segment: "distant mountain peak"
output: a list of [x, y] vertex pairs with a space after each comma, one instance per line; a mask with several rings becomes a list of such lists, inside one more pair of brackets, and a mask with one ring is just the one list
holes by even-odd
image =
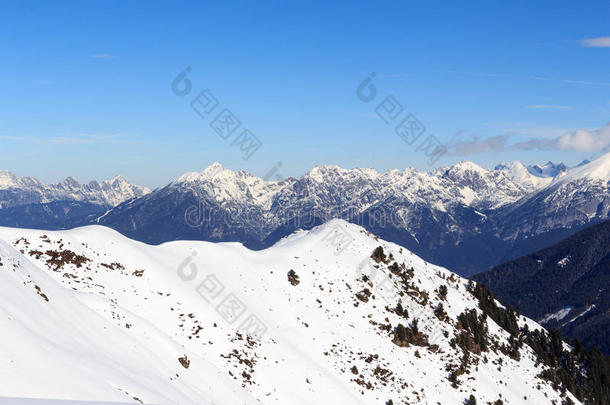
[[205, 174], [213, 176], [215, 174], [221, 171], [222, 171], [226, 170], [224, 166], [218, 162], [216, 161], [210, 165], [201, 172]]
[[450, 167], [452, 168], [449, 169], [456, 171], [456, 170], [467, 171], [473, 171], [481, 173], [487, 172], [487, 170], [482, 167], [471, 161], [462, 161], [458, 163]]
[[115, 175], [114, 177], [109, 180], [109, 182], [113, 183], [116, 182], [125, 183], [128, 181], [121, 175]]
[[12, 185], [16, 183], [17, 178], [14, 174], [7, 170], [0, 170], [0, 188], [7, 188]]
[[72, 176], [68, 176], [68, 177], [58, 184], [61, 186], [64, 186], [70, 188], [76, 188], [80, 187], [80, 183], [73, 178]]
[[566, 165], [562, 163], [556, 164], [550, 161], [546, 163], [541, 165], [533, 165], [527, 166], [528, 171], [533, 175], [539, 177], [545, 178], [546, 177], [550, 177], [552, 178], [566, 171], [567, 169]]
[[243, 171], [235, 172], [226, 168], [218, 162], [214, 162], [203, 170], [199, 172], [187, 172], [178, 177], [173, 183], [196, 183], [214, 180], [218, 181], [221, 177], [235, 179], [236, 177], [245, 175], [252, 176]]

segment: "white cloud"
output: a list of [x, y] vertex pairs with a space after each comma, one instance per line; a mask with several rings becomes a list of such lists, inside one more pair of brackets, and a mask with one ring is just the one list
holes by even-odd
[[598, 130], [589, 131], [587, 130], [579, 130], [568, 132], [557, 139], [557, 149], [564, 150], [583, 151], [588, 152], [604, 150], [610, 147], [610, 123]]
[[585, 47], [610, 47], [610, 37], [597, 37], [599, 38], [595, 38], [585, 39], [580, 41], [581, 45]]
[[561, 110], [567, 110], [572, 108], [570, 106], [558, 105], [529, 105], [525, 107], [528, 109], [542, 109]]
[[565, 127], [541, 126], [534, 126], [530, 123], [512, 123], [510, 124], [500, 124], [500, 130], [502, 133], [506, 133], [512, 136], [515, 136], [531, 138], [556, 138], [575, 128]]
[[485, 138], [476, 137], [471, 140], [465, 141], [459, 141], [453, 145], [453, 153], [459, 156], [463, 156], [478, 153], [502, 150], [506, 148], [506, 145], [509, 139], [509, 135], [499, 135]]
[[514, 143], [509, 142], [512, 135], [500, 135], [484, 138], [475, 138], [471, 140], [458, 142], [453, 146], [452, 151], [454, 154], [462, 156], [477, 153], [500, 151], [535, 150], [557, 150], [583, 152], [594, 152], [610, 150], [610, 122], [601, 128], [592, 130], [588, 129], [579, 129], [567, 131], [560, 135], [555, 137], [533, 137], [527, 140]]

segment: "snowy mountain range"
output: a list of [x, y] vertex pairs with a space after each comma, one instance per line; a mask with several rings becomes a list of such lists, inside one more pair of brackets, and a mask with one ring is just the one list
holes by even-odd
[[127, 200], [140, 197], [151, 191], [146, 188], [130, 183], [120, 176], [102, 182], [92, 181], [87, 184], [80, 184], [70, 177], [57, 184], [51, 185], [45, 185], [33, 177], [19, 177], [7, 171], [0, 171], [0, 225], [27, 228], [50, 229], [67, 229], [87, 222], [101, 215], [109, 209]]
[[[26, 213], [21, 205], [0, 211], [0, 225], [52, 229], [60, 229], [89, 224], [101, 224], [112, 228], [131, 238], [153, 244], [177, 240], [237, 241], [253, 249], [266, 248], [298, 229], [308, 229], [334, 218], [341, 218], [360, 225], [388, 240], [401, 244], [430, 262], [449, 267], [464, 275], [486, 270], [497, 264], [548, 246], [588, 225], [608, 218], [609, 209], [610, 153], [572, 168], [549, 162], [543, 165], [526, 166], [519, 162], [507, 162], [488, 170], [469, 161], [427, 172], [419, 172], [411, 168], [380, 173], [372, 169], [345, 169], [335, 166], [317, 166], [301, 177], [275, 181], [266, 181], [243, 171], [235, 172], [215, 163], [201, 172], [186, 173], [171, 183], [150, 193], [144, 188], [117, 181], [121, 185], [115, 194], [89, 192], [96, 187], [58, 185], [49, 188], [66, 198], [68, 188], [74, 199], [72, 206], [30, 205]], [[24, 186], [9, 188], [10, 192], [27, 201], [35, 180], [28, 178], [13, 182]], [[126, 200], [108, 210], [107, 206], [121, 200]]]
[[107, 207], [113, 207], [129, 199], [139, 197], [151, 191], [147, 188], [130, 183], [122, 177], [118, 176], [100, 183], [94, 180], [87, 184], [80, 184], [70, 176], [58, 184], [45, 185], [33, 177], [19, 177], [5, 170], [0, 170], [0, 209], [9, 208], [22, 205], [50, 203], [60, 201], [71, 201], [84, 202]]
[[[570, 404], [605, 403], [607, 394], [597, 371], [601, 364], [587, 352], [576, 351], [533, 321], [499, 305], [487, 290], [440, 267], [427, 263], [403, 247], [384, 241], [360, 227], [341, 220], [332, 220], [309, 231], [298, 231], [265, 250], [251, 251], [239, 244], [184, 241], [152, 246], [128, 239], [107, 227], [92, 226], [61, 232], [0, 228], [0, 362], [0, 397], [50, 398], [144, 403], [217, 404], [470, 404]], [[275, 186], [249, 183], [252, 189]]]
[[[410, 168], [380, 173], [372, 169], [345, 169], [334, 166], [317, 166], [300, 178], [290, 178], [275, 182], [268, 182], [242, 171], [233, 172], [216, 163], [199, 173], [187, 173], [167, 186], [140, 198], [115, 207], [96, 221], [135, 239], [154, 244], [171, 240], [192, 239], [215, 241], [239, 241], [251, 248], [265, 248], [299, 228], [308, 229], [332, 218], [341, 218], [360, 225], [386, 239], [403, 245], [429, 261], [452, 268], [464, 275], [483, 270], [504, 261], [549, 245], [588, 224], [609, 217], [605, 207], [607, 184], [610, 174], [591, 177], [585, 175], [610, 159], [606, 154], [595, 161], [570, 169], [550, 163], [545, 165], [528, 167], [518, 162], [507, 162], [490, 171], [469, 161], [423, 173]], [[571, 188], [582, 200], [572, 200], [565, 187]]]

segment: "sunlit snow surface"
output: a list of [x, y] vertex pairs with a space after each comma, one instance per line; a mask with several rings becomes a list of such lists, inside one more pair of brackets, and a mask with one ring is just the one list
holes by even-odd
[[[0, 228], [0, 396], [165, 404], [384, 404], [391, 398], [395, 404], [459, 404], [473, 394], [481, 404], [502, 398], [506, 404], [561, 402], [560, 394], [537, 376], [542, 370], [526, 345], [518, 362], [497, 351], [472, 356], [479, 362], [459, 377], [459, 387], [451, 388], [447, 366], [459, 364], [463, 353], [450, 347], [458, 314], [478, 305], [465, 287], [467, 281], [442, 268], [425, 262], [405, 249], [379, 239], [355, 225], [335, 220], [310, 231], [294, 233], [267, 250], [251, 251], [236, 243], [172, 242], [155, 247], [132, 241], [109, 229], [97, 226], [57, 232]], [[399, 284], [383, 263], [376, 264], [369, 256], [378, 245], [398, 263], [414, 269], [409, 291], [401, 297], [394, 288]], [[392, 343], [392, 328], [416, 319], [433, 347], [400, 347]], [[488, 319], [489, 333], [501, 342], [508, 342], [508, 334]], [[408, 321], [393, 312], [400, 298], [410, 317]], [[433, 311], [442, 302], [449, 320], [439, 321]], [[442, 285], [449, 287], [446, 301], [442, 301], [436, 290]], [[366, 287], [373, 293], [366, 302], [356, 298]], [[521, 318], [531, 329], [540, 327], [535, 322]], [[298, 282], [290, 283], [289, 270], [298, 276]]]

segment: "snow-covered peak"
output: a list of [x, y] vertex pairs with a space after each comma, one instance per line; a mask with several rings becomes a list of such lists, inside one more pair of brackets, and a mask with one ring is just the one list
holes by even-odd
[[488, 171], [475, 163], [470, 161], [462, 161], [452, 166], [449, 170], [453, 172], [475, 172], [480, 174], [484, 174]]
[[113, 184], [124, 184], [129, 182], [122, 176], [120, 175], [115, 175], [114, 177], [107, 181], [110, 183]]
[[240, 173], [242, 177], [248, 177], [252, 176], [246, 172], [235, 172], [225, 168], [219, 162], [215, 162], [210, 165], [200, 172], [188, 172], [178, 177], [174, 183], [191, 183], [215, 181], [219, 181], [223, 179], [236, 179]]
[[205, 169], [203, 170], [202, 174], [207, 175], [205, 176], [213, 177], [220, 172], [227, 170], [218, 162], [214, 162]]
[[4, 189], [15, 188], [30, 187], [35, 186], [39, 186], [42, 184], [34, 178], [30, 177], [20, 177], [15, 175], [9, 171], [5, 170], [0, 170], [0, 190]]
[[[99, 188], [105, 197], [105, 199], [110, 206], [115, 206], [123, 202], [134, 198], [143, 196], [149, 193], [151, 189], [131, 183], [122, 176], [120, 175], [115, 175], [112, 179], [104, 181], [100, 184], [98, 183]], [[91, 191], [95, 190], [93, 187]]]
[[511, 161], [507, 162], [504, 162], [498, 165], [493, 169], [504, 172], [515, 182], [521, 184], [527, 187], [531, 190], [539, 189], [547, 185], [552, 181], [552, 177], [548, 177], [535, 175], [524, 165], [518, 161]]
[[281, 188], [280, 182], [266, 181], [251, 174], [245, 171], [240, 171], [236, 172], [225, 168], [216, 161], [201, 172], [189, 172], [182, 175], [169, 185], [173, 188], [180, 190], [187, 190], [201, 197], [205, 196], [213, 198], [221, 204], [229, 203], [251, 203], [260, 207], [269, 208], [272, 198]]
[[79, 188], [81, 184], [77, 182], [73, 177], [69, 176], [57, 185], [61, 187], [65, 188], [69, 190], [74, 190]]
[[566, 171], [567, 167], [562, 163], [556, 164], [550, 161], [546, 163], [541, 165], [533, 165], [527, 166], [527, 169], [532, 175], [543, 178], [553, 178]]
[[0, 187], [3, 188], [8, 188], [13, 186], [16, 185], [17, 181], [17, 177], [13, 174], [10, 172], [6, 170], [0, 170]]

